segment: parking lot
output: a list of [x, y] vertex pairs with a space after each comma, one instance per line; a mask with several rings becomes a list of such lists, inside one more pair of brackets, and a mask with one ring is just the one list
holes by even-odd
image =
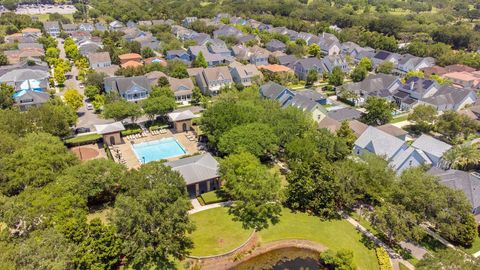
[[50, 5], [44, 4], [46, 5], [19, 5], [14, 13], [19, 14], [46, 14], [50, 13], [69, 14], [73, 14], [77, 9], [72, 5]]

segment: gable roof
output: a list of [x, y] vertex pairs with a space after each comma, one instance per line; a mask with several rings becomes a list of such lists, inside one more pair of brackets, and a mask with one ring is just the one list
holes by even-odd
[[227, 66], [221, 66], [219, 67], [212, 67], [203, 69], [202, 73], [205, 80], [208, 84], [211, 81], [215, 81], [220, 79], [226, 81], [232, 81], [232, 78]]
[[167, 114], [169, 121], [173, 122], [187, 120], [191, 119], [196, 118], [196, 116], [193, 112], [189, 110], [185, 110], [185, 111], [176, 112], [172, 112]]
[[480, 177], [478, 174], [474, 174], [463, 171], [450, 169], [451, 170], [444, 170], [437, 167], [433, 167], [427, 172], [430, 174], [436, 176], [440, 178], [439, 182], [443, 185], [453, 189], [461, 190], [465, 195], [470, 202], [473, 209], [479, 208], [480, 204]]
[[32, 90], [21, 90], [23, 91], [16, 92], [14, 98], [17, 105], [27, 104], [31, 105], [32, 104], [41, 104], [45, 103], [49, 101], [51, 96], [50, 94], [45, 92]]
[[347, 84], [345, 87], [350, 90], [357, 92], [371, 93], [380, 91], [385, 90], [396, 82], [399, 81], [398, 77], [392, 75], [384, 74], [372, 74], [374, 75], [369, 75], [366, 79], [360, 82], [352, 83]]
[[133, 77], [109, 77], [105, 78], [105, 87], [107, 92], [110, 90], [116, 91], [121, 95], [125, 94], [128, 90], [129, 91], [132, 87], [137, 86], [145, 90], [146, 91], [150, 91], [151, 88], [150, 81], [147, 77], [143, 76], [137, 76]]
[[342, 108], [337, 110], [333, 110], [328, 112], [328, 116], [338, 121], [349, 120], [358, 119], [362, 117], [363, 113], [360, 111], [350, 107], [345, 107], [347, 108]]
[[282, 92], [286, 90], [290, 91], [288, 88], [277, 83], [272, 81], [269, 81], [269, 82], [260, 86], [260, 91], [262, 95], [263, 96], [269, 99], [277, 99]]
[[123, 131], [125, 128], [123, 124], [120, 121], [118, 122], [111, 123], [109, 124], [95, 125], [95, 128], [97, 132], [97, 134], [102, 134], [100, 135], [106, 134]]
[[369, 126], [355, 142], [355, 145], [363, 149], [365, 149], [375, 154], [381, 156], [385, 156], [389, 161], [398, 151], [398, 150], [405, 146], [405, 142], [375, 127]]
[[424, 134], [417, 139], [413, 142], [412, 146], [421, 150], [428, 154], [432, 154], [436, 157], [442, 157], [445, 152], [449, 150], [452, 146], [428, 135]]
[[170, 166], [174, 170], [180, 173], [184, 179], [187, 185], [193, 184], [207, 180], [212, 179], [219, 177], [219, 165], [217, 161], [212, 157], [210, 153], [206, 153], [206, 154], [194, 156], [177, 160], [164, 163], [166, 166]]
[[408, 134], [408, 132], [398, 127], [391, 124], [386, 124], [382, 125], [377, 127], [377, 128], [389, 134], [398, 138], [404, 136]]
[[99, 52], [97, 53], [90, 53], [87, 55], [88, 61], [89, 59], [90, 64], [98, 63], [111, 62], [109, 52]]

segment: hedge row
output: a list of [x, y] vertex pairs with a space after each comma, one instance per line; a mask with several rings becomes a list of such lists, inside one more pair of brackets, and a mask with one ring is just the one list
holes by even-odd
[[386, 250], [382, 247], [379, 247], [375, 249], [379, 265], [379, 269], [382, 270], [393, 270], [393, 266], [392, 265], [388, 254]]

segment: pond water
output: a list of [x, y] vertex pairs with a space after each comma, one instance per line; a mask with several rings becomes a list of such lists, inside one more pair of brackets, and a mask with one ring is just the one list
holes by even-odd
[[274, 250], [269, 252], [252, 258], [242, 263], [233, 269], [244, 270], [319, 270], [324, 269], [319, 262], [319, 253], [314, 251], [298, 248], [285, 248]]

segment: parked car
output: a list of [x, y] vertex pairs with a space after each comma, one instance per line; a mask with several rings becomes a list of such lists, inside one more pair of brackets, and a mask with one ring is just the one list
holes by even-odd
[[87, 110], [93, 110], [94, 109], [93, 105], [89, 103], [89, 104], [86, 105]]
[[91, 131], [90, 128], [82, 127], [77, 128], [75, 130], [75, 134], [77, 134], [86, 133]]

